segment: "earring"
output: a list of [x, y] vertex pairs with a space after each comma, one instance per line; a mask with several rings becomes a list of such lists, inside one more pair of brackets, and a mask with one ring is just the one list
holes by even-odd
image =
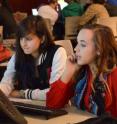
[[43, 44], [45, 40], [45, 36], [43, 36], [41, 43], [42, 44]]
[[97, 52], [97, 55], [100, 56], [100, 52]]

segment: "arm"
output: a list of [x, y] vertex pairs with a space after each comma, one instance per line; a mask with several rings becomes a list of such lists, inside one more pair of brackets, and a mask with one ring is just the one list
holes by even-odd
[[[50, 85], [54, 84], [61, 76], [64, 71], [66, 61], [67, 57], [66, 52], [64, 48], [60, 47], [56, 52], [53, 58], [53, 60], [51, 70], [50, 79], [49, 81]], [[37, 89], [33, 90], [27, 89], [23, 92], [25, 92], [25, 98], [29, 99], [32, 98], [30, 99], [42, 100], [46, 100], [46, 95], [48, 91], [49, 93], [50, 88], [43, 90]], [[15, 91], [17, 90], [13, 91], [10, 95], [13, 97], [21, 97], [19, 91]]]
[[64, 107], [64, 105], [68, 103], [69, 99], [73, 96], [74, 92], [74, 81], [72, 79], [76, 71], [78, 71], [80, 68], [81, 67], [77, 65], [75, 60], [73, 56], [72, 56], [70, 57], [69, 57], [66, 63], [66, 65], [64, 71], [59, 80], [58, 79], [55, 83], [51, 84], [51, 88], [47, 94], [47, 102], [46, 102], [48, 107], [51, 108], [59, 108]]
[[80, 19], [79, 17], [78, 23], [79, 25], [83, 25], [87, 23], [89, 21], [94, 18], [97, 12], [95, 9], [95, 6], [94, 5], [90, 5], [86, 11], [81, 17]]
[[[111, 100], [109, 99], [106, 100], [107, 103], [105, 103], [109, 105], [110, 102], [110, 105], [108, 110], [108, 112], [109, 110], [112, 115], [113, 116], [117, 117], [117, 90], [116, 92], [117, 88], [117, 67], [116, 67], [109, 77], [108, 79], [108, 83], [110, 91], [111, 91], [111, 95], [112, 99]], [[109, 98], [111, 97], [106, 97]]]
[[14, 88], [13, 83], [15, 82], [14, 78], [15, 72], [14, 65], [15, 67], [15, 56], [14, 54], [8, 63], [7, 68], [2, 79], [0, 84], [0, 88], [4, 93], [7, 97], [8, 96]]

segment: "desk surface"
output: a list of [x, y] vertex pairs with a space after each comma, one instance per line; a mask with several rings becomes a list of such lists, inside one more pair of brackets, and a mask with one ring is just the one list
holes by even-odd
[[28, 124], [73, 124], [79, 122], [80, 122], [89, 118], [93, 117], [95, 116], [87, 112], [84, 112], [80, 110], [78, 110], [74, 107], [69, 107], [68, 109], [67, 107], [68, 114], [66, 115], [61, 116], [49, 119], [50, 120], [46, 120], [45, 117], [41, 116], [35, 116], [37, 117], [33, 116], [25, 116], [26, 120], [27, 118]]
[[[71, 106], [68, 106], [65, 108], [68, 112], [68, 114], [60, 116], [46, 120], [46, 117], [42, 116], [35, 116], [31, 115], [31, 116], [24, 115], [24, 116], [28, 122], [28, 124], [73, 124], [79, 122], [80, 122], [89, 118], [94, 117], [94, 115], [90, 114], [90, 113], [79, 110], [75, 107]], [[20, 102], [31, 104], [40, 105], [44, 105], [45, 107], [45, 101], [41, 101], [31, 100], [25, 99], [13, 98], [9, 98], [10, 100]]]

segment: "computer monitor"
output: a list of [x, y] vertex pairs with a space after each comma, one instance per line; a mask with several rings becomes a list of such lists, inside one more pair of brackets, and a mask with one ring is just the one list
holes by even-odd
[[60, 3], [61, 10], [66, 6], [69, 4], [67, 3], [63, 0], [58, 0], [59, 5]]
[[32, 11], [32, 15], [36, 16], [37, 14], [38, 16], [38, 12], [36, 8], [33, 8]]

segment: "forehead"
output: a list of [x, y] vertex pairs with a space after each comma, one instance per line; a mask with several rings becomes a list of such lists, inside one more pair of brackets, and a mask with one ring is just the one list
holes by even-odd
[[33, 33], [28, 33], [20, 37], [23, 38], [28, 37], [32, 37], [36, 35]]
[[92, 30], [88, 29], [81, 29], [77, 37], [77, 41], [79, 41], [83, 40], [87, 42], [88, 41], [92, 41], [93, 37], [93, 35], [94, 35]]

